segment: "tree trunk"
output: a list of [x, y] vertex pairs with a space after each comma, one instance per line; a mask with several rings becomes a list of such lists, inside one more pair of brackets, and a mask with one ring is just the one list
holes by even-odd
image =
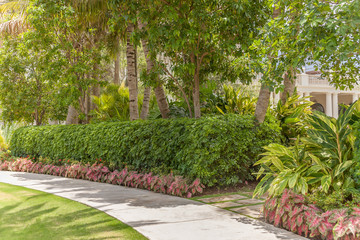
[[[101, 92], [100, 85], [98, 84], [92, 87], [92, 95], [98, 97], [100, 97], [100, 90]], [[96, 105], [92, 100], [91, 102], [91, 110], [95, 110], [97, 106]]]
[[[259, 97], [256, 105], [255, 114], [255, 118], [258, 123], [262, 123], [264, 122], [268, 107], [269, 107], [271, 93], [269, 87], [264, 83], [262, 83], [261, 86], [259, 94]], [[273, 19], [279, 16], [280, 12], [280, 9], [277, 9], [274, 3], [273, 10]]]
[[[194, 92], [193, 96], [194, 106], [194, 112], [195, 118], [200, 118], [201, 116], [200, 99], [200, 83], [199, 74], [199, 70], [200, 69], [196, 69], [196, 72], [194, 78]], [[198, 64], [197, 68], [200, 66]]]
[[68, 112], [66, 120], [66, 125], [73, 124], [78, 124], [79, 120], [78, 117], [78, 113], [76, 109], [71, 105], [70, 105], [68, 109]]
[[285, 103], [288, 97], [292, 96], [294, 92], [295, 88], [295, 73], [292, 69], [288, 71], [291, 71], [290, 73], [288, 72], [285, 74], [284, 75], [284, 90], [281, 94], [281, 100], [282, 104], [286, 104]]
[[88, 124], [90, 121], [90, 111], [91, 105], [90, 92], [89, 90], [85, 92], [85, 113], [84, 111], [85, 115], [85, 124]]
[[139, 118], [138, 105], [138, 99], [137, 78], [137, 67], [136, 50], [132, 43], [130, 39], [131, 35], [134, 30], [134, 24], [130, 23], [129, 24], [127, 28], [127, 46], [126, 50], [127, 60], [127, 78], [129, 89], [129, 97], [130, 105], [129, 103], [130, 117], [130, 121], [135, 120]]
[[[165, 92], [162, 85], [159, 80], [159, 76], [157, 76], [156, 79], [157, 83], [157, 87], [154, 89], [155, 95], [160, 112], [161, 112], [162, 118], [168, 118], [169, 112], [170, 112], [169, 108], [169, 104], [168, 104]], [[154, 62], [151, 58], [150, 53], [148, 46], [147, 40], [145, 39], [141, 39], [143, 50], [145, 57], [147, 65], [147, 73], [150, 74], [153, 70], [154, 66]], [[146, 25], [139, 21], [139, 29], [141, 30], [146, 27]]]
[[116, 60], [114, 62], [115, 66], [113, 67], [115, 67], [114, 74], [114, 79], [113, 83], [117, 85], [120, 85], [120, 74], [119, 76], [120, 72], [120, 53], [118, 53], [116, 57]]
[[141, 119], [146, 119], [148, 117], [149, 109], [150, 99], [151, 91], [151, 87], [146, 87], [144, 92], [144, 96], [143, 101], [142, 108], [140, 116]]
[[154, 89], [155, 94], [158, 106], [162, 116], [164, 119], [169, 117], [169, 115], [170, 111], [169, 106], [164, 89], [162, 85], [160, 85]]
[[261, 87], [258, 100], [256, 105], [255, 114], [255, 119], [256, 119], [258, 123], [263, 123], [265, 119], [266, 113], [269, 105], [270, 97], [270, 91], [268, 86], [263, 83], [261, 86]]

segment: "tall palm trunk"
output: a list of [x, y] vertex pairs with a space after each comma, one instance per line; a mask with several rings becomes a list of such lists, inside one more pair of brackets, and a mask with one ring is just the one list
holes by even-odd
[[129, 24], [127, 28], [127, 46], [126, 50], [127, 62], [127, 78], [129, 89], [129, 97], [130, 105], [129, 103], [130, 117], [130, 121], [135, 120], [139, 118], [138, 105], [138, 96], [137, 75], [137, 63], [136, 50], [130, 39], [131, 35], [134, 30], [134, 24], [130, 23]]
[[148, 115], [149, 111], [150, 98], [151, 92], [151, 87], [146, 87], [144, 92], [144, 96], [143, 101], [142, 108], [140, 116], [141, 119], [146, 119]]
[[78, 117], [78, 113], [76, 109], [71, 105], [70, 105], [68, 109], [68, 112], [66, 120], [66, 125], [74, 124], [78, 124], [79, 120]]
[[[169, 104], [168, 104], [165, 92], [162, 85], [159, 80], [159, 79], [158, 75], [156, 78], [157, 82], [157, 86], [154, 90], [158, 106], [162, 116], [162, 118], [168, 118], [169, 112], [170, 112], [169, 108]], [[147, 65], [147, 73], [150, 74], [153, 70], [154, 66], [154, 62], [151, 58], [147, 40], [143, 38], [141, 41], [142, 43], [143, 50], [145, 57]], [[141, 30], [147, 26], [143, 23], [139, 21], [139, 29]], [[145, 100], [145, 95], [144, 98]]]
[[114, 79], [113, 83], [117, 85], [120, 85], [120, 74], [119, 76], [120, 72], [120, 53], [117, 53], [116, 60], [114, 62], [114, 69], [115, 67], [114, 74]]
[[[100, 86], [101, 85], [97, 84], [96, 85], [92, 87], [92, 96], [100, 97], [100, 93], [101, 91]], [[92, 100], [91, 103], [91, 108], [89, 109], [94, 110], [95, 110], [97, 106]]]

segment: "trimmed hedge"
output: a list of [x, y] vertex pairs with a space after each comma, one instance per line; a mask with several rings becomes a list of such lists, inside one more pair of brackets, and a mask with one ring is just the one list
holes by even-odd
[[103, 159], [104, 163], [111, 167], [122, 167], [127, 164], [139, 171], [151, 171], [158, 169], [172, 170], [181, 175], [191, 179], [200, 178], [203, 183], [208, 186], [219, 185], [227, 185], [239, 182], [239, 180], [252, 179], [250, 168], [257, 159], [258, 154], [262, 151], [262, 147], [272, 142], [277, 142], [280, 137], [280, 129], [276, 121], [268, 121], [259, 126], [255, 126], [253, 116], [228, 115], [209, 117], [198, 119], [175, 119], [171, 120], [163, 119], [148, 121], [118, 122], [106, 122], [97, 124], [77, 125], [30, 126], [17, 129], [12, 136], [10, 149], [15, 156], [21, 156], [49, 157], [53, 159], [72, 159], [93, 163], [95, 159]]

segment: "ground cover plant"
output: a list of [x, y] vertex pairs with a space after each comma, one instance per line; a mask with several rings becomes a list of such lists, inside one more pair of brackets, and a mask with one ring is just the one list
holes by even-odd
[[47, 239], [51, 240], [62, 239], [118, 239], [141, 240], [146, 238], [130, 227], [121, 222], [98, 210], [89, 207], [80, 203], [63, 198], [50, 194], [21, 187], [0, 183], [0, 226], [1, 238], [10, 240], [21, 239]]
[[34, 162], [30, 159], [26, 158], [15, 158], [10, 157], [10, 159], [0, 159], [0, 171], [16, 171], [51, 175], [71, 178], [88, 180], [93, 181], [144, 189], [156, 192], [173, 195], [191, 198], [194, 194], [203, 192], [204, 185], [197, 179], [189, 185], [187, 180], [180, 176], [174, 176], [172, 173], [164, 176], [159, 176], [155, 175], [150, 172], [145, 174], [134, 171], [130, 171], [125, 167], [124, 169], [111, 171], [101, 163], [87, 164], [76, 163], [70, 164], [70, 160], [66, 161], [59, 160], [58, 164], [50, 164], [39, 162]]
[[290, 190], [285, 189], [282, 195], [272, 198], [268, 198], [264, 206], [264, 214], [266, 221], [273, 224], [278, 227], [281, 227], [307, 237], [315, 239], [325, 239], [329, 240], [334, 239], [359, 239], [360, 235], [360, 207], [351, 207], [334, 209], [325, 211], [314, 204], [307, 201], [307, 198], [300, 194], [296, 194]]
[[85, 163], [94, 163], [96, 159], [102, 159], [103, 163], [112, 169], [121, 169], [127, 166], [137, 171], [168, 174], [172, 171], [191, 180], [198, 178], [207, 186], [236, 184], [240, 181], [252, 179], [251, 168], [259, 153], [263, 151], [262, 147], [272, 142], [278, 142], [280, 138], [279, 134], [280, 130], [276, 121], [271, 118], [259, 126], [255, 125], [253, 116], [227, 114], [222, 116], [216, 116], [199, 119], [161, 119], [149, 121], [117, 122], [106, 122], [97, 124], [79, 125], [31, 126], [17, 129], [13, 135], [10, 148], [13, 156], [24, 157], [29, 155], [36, 158], [45, 157], [53, 159], [73, 159]]
[[256, 163], [261, 166], [259, 174], [263, 176], [254, 193], [254, 197], [268, 192], [269, 196], [264, 207], [265, 219], [276, 226], [282, 227], [302, 235], [318, 239], [358, 239], [360, 235], [360, 210], [359, 205], [360, 201], [360, 187], [358, 179], [358, 157], [355, 153], [355, 132], [358, 132], [354, 120], [358, 114], [359, 103], [356, 103], [346, 109], [337, 119], [333, 119], [319, 112], [315, 112], [307, 117], [307, 135], [299, 139], [294, 146], [287, 147], [277, 144], [271, 144], [265, 147], [266, 151], [261, 159]]

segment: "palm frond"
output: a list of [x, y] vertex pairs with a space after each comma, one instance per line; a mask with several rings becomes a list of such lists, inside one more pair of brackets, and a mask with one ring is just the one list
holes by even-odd
[[11, 18], [20, 16], [24, 16], [26, 12], [26, 10], [29, 5], [29, 1], [27, 0], [22, 0], [18, 1], [8, 1], [2, 4], [0, 3], [0, 16], [2, 16], [6, 15], [11, 17]]
[[7, 34], [13, 35], [17, 35], [27, 30], [27, 25], [24, 20], [23, 18], [17, 18], [1, 23], [0, 24], [0, 35]]

